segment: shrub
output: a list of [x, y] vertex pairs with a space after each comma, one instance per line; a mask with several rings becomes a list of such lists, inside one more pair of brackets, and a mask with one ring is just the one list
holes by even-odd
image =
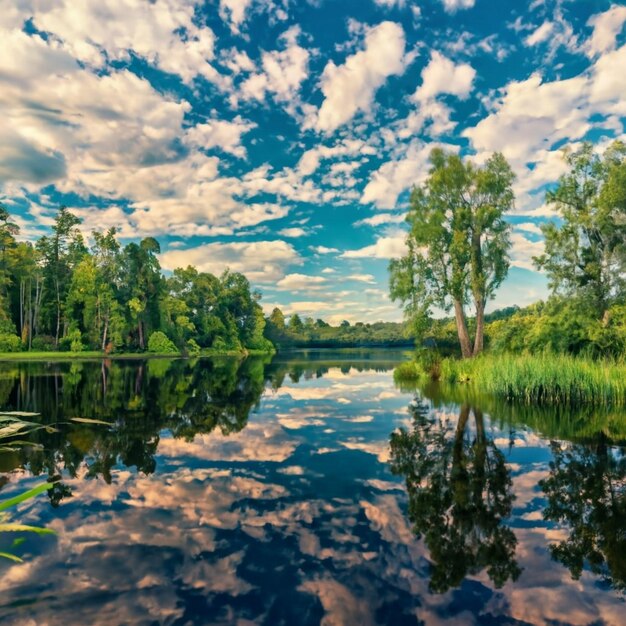
[[179, 351], [173, 342], [161, 331], [155, 331], [150, 335], [148, 343], [148, 351], [152, 353], [167, 354], [177, 354]]
[[42, 335], [33, 338], [32, 343], [32, 351], [41, 351], [45, 352], [49, 351], [53, 351], [56, 349], [55, 345], [55, 341], [54, 337], [46, 335]]
[[20, 338], [16, 335], [11, 333], [0, 333], [0, 352], [19, 352], [22, 346]]
[[197, 342], [193, 339], [189, 339], [187, 342], [186, 347], [187, 354], [190, 356], [197, 356], [201, 353], [201, 349]]

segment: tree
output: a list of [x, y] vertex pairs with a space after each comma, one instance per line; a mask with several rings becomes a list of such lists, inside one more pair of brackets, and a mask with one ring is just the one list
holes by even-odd
[[[512, 185], [514, 176], [503, 155], [496, 153], [482, 167], [478, 167], [456, 155], [435, 148], [432, 153], [430, 174], [423, 186], [413, 188], [407, 220], [411, 228], [407, 237], [407, 255], [390, 263], [390, 289], [392, 299], [403, 302], [406, 317], [411, 321], [418, 336], [424, 332], [433, 307], [448, 311], [453, 308], [461, 352], [464, 358], [481, 353], [484, 342], [484, 312], [487, 301], [492, 298], [508, 272], [509, 228], [504, 219], [505, 213], [512, 208], [514, 200]], [[476, 310], [476, 332], [473, 349], [468, 330], [465, 309], [471, 298]]]
[[535, 258], [536, 265], [547, 273], [553, 294], [574, 298], [585, 304], [590, 316], [603, 320], [612, 304], [624, 298], [626, 289], [626, 144], [616, 141], [602, 154], [598, 154], [589, 142], [574, 151], [564, 150], [564, 158], [571, 171], [561, 177], [555, 189], [546, 194], [547, 203], [555, 207], [560, 217], [560, 223], [551, 222], [542, 226], [545, 239], [545, 253]]
[[36, 244], [43, 258], [44, 268], [44, 305], [48, 319], [48, 329], [54, 333], [55, 348], [58, 347], [61, 336], [65, 335], [69, 326], [69, 321], [64, 315], [65, 302], [72, 278], [72, 273], [86, 252], [83, 238], [78, 226], [82, 221], [64, 206], [57, 213], [51, 235], [42, 237]]
[[299, 334], [303, 332], [304, 328], [303, 322], [298, 314], [295, 314], [291, 316], [288, 327], [291, 332], [295, 334]]
[[131, 243], [126, 246], [123, 253], [125, 300], [128, 304], [128, 309], [131, 319], [137, 330], [137, 339], [140, 349], [145, 349], [146, 338], [152, 329], [158, 329], [160, 325], [160, 315], [159, 304], [162, 286], [162, 280], [159, 261], [156, 255], [160, 252], [160, 245], [154, 238], [149, 237], [142, 240], [139, 244]]

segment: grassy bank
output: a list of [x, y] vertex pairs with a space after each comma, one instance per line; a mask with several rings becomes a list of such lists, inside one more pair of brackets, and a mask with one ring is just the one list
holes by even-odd
[[[51, 351], [33, 351], [29, 352], [22, 352], [0, 353], [0, 361], [20, 361], [43, 360], [57, 361], [66, 360], [111, 359], [124, 360], [139, 360], [159, 358], [181, 358], [185, 355], [178, 353], [118, 353], [108, 354], [98, 351], [69, 352]], [[257, 350], [217, 350], [205, 349], [198, 355], [186, 355], [190, 358], [217, 357], [231, 357], [264, 356], [274, 353]]]
[[462, 360], [447, 358], [440, 361], [428, 359], [401, 364], [393, 374], [398, 383], [431, 379], [453, 384], [464, 384], [483, 393], [489, 393], [507, 400], [532, 404], [556, 404], [609, 406], [626, 405], [626, 362], [597, 361], [561, 355], [544, 354], [535, 356], [527, 355], [493, 355], [487, 354], [473, 359]]

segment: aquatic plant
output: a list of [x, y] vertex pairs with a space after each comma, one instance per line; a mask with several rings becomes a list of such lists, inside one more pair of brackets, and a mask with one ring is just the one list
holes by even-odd
[[447, 358], [438, 363], [436, 371], [417, 361], [399, 366], [394, 373], [395, 380], [399, 383], [431, 378], [444, 382], [471, 386], [480, 391], [502, 397], [507, 400], [532, 404], [552, 404], [609, 406], [626, 405], [626, 363], [607, 360], [593, 360], [565, 355], [546, 353], [537, 355], [485, 355], [472, 359], [462, 360]]

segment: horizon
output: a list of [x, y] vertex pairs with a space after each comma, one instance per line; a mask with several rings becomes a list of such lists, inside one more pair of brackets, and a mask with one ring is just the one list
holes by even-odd
[[261, 293], [266, 315], [274, 308], [330, 322], [402, 321], [401, 307], [388, 299], [388, 260], [402, 254], [409, 189], [427, 177], [429, 150], [440, 145], [482, 163], [491, 152], [502, 151], [516, 174], [516, 210], [507, 217], [512, 226], [511, 270], [488, 311], [531, 304], [549, 295], [545, 276], [534, 269], [531, 258], [542, 251], [541, 225], [556, 215], [544, 202], [545, 192], [565, 171], [560, 149], [588, 139], [600, 147], [615, 139], [625, 139], [626, 105], [620, 99], [626, 91], [626, 5], [608, 1], [535, 0], [524, 4], [491, 0], [353, 0], [292, 3], [287, 0], [222, 0], [209, 4], [187, 0], [122, 0], [103, 6], [75, 6], [68, 0], [58, 0], [39, 7], [28, 0], [5, 7], [0, 17], [3, 52], [0, 56], [0, 197], [22, 229], [21, 238], [32, 240], [45, 233], [61, 204], [82, 218], [84, 232], [118, 226], [121, 243], [152, 235], [162, 243], [161, 263], [165, 271], [190, 264], [219, 275], [226, 267], [244, 273]]

